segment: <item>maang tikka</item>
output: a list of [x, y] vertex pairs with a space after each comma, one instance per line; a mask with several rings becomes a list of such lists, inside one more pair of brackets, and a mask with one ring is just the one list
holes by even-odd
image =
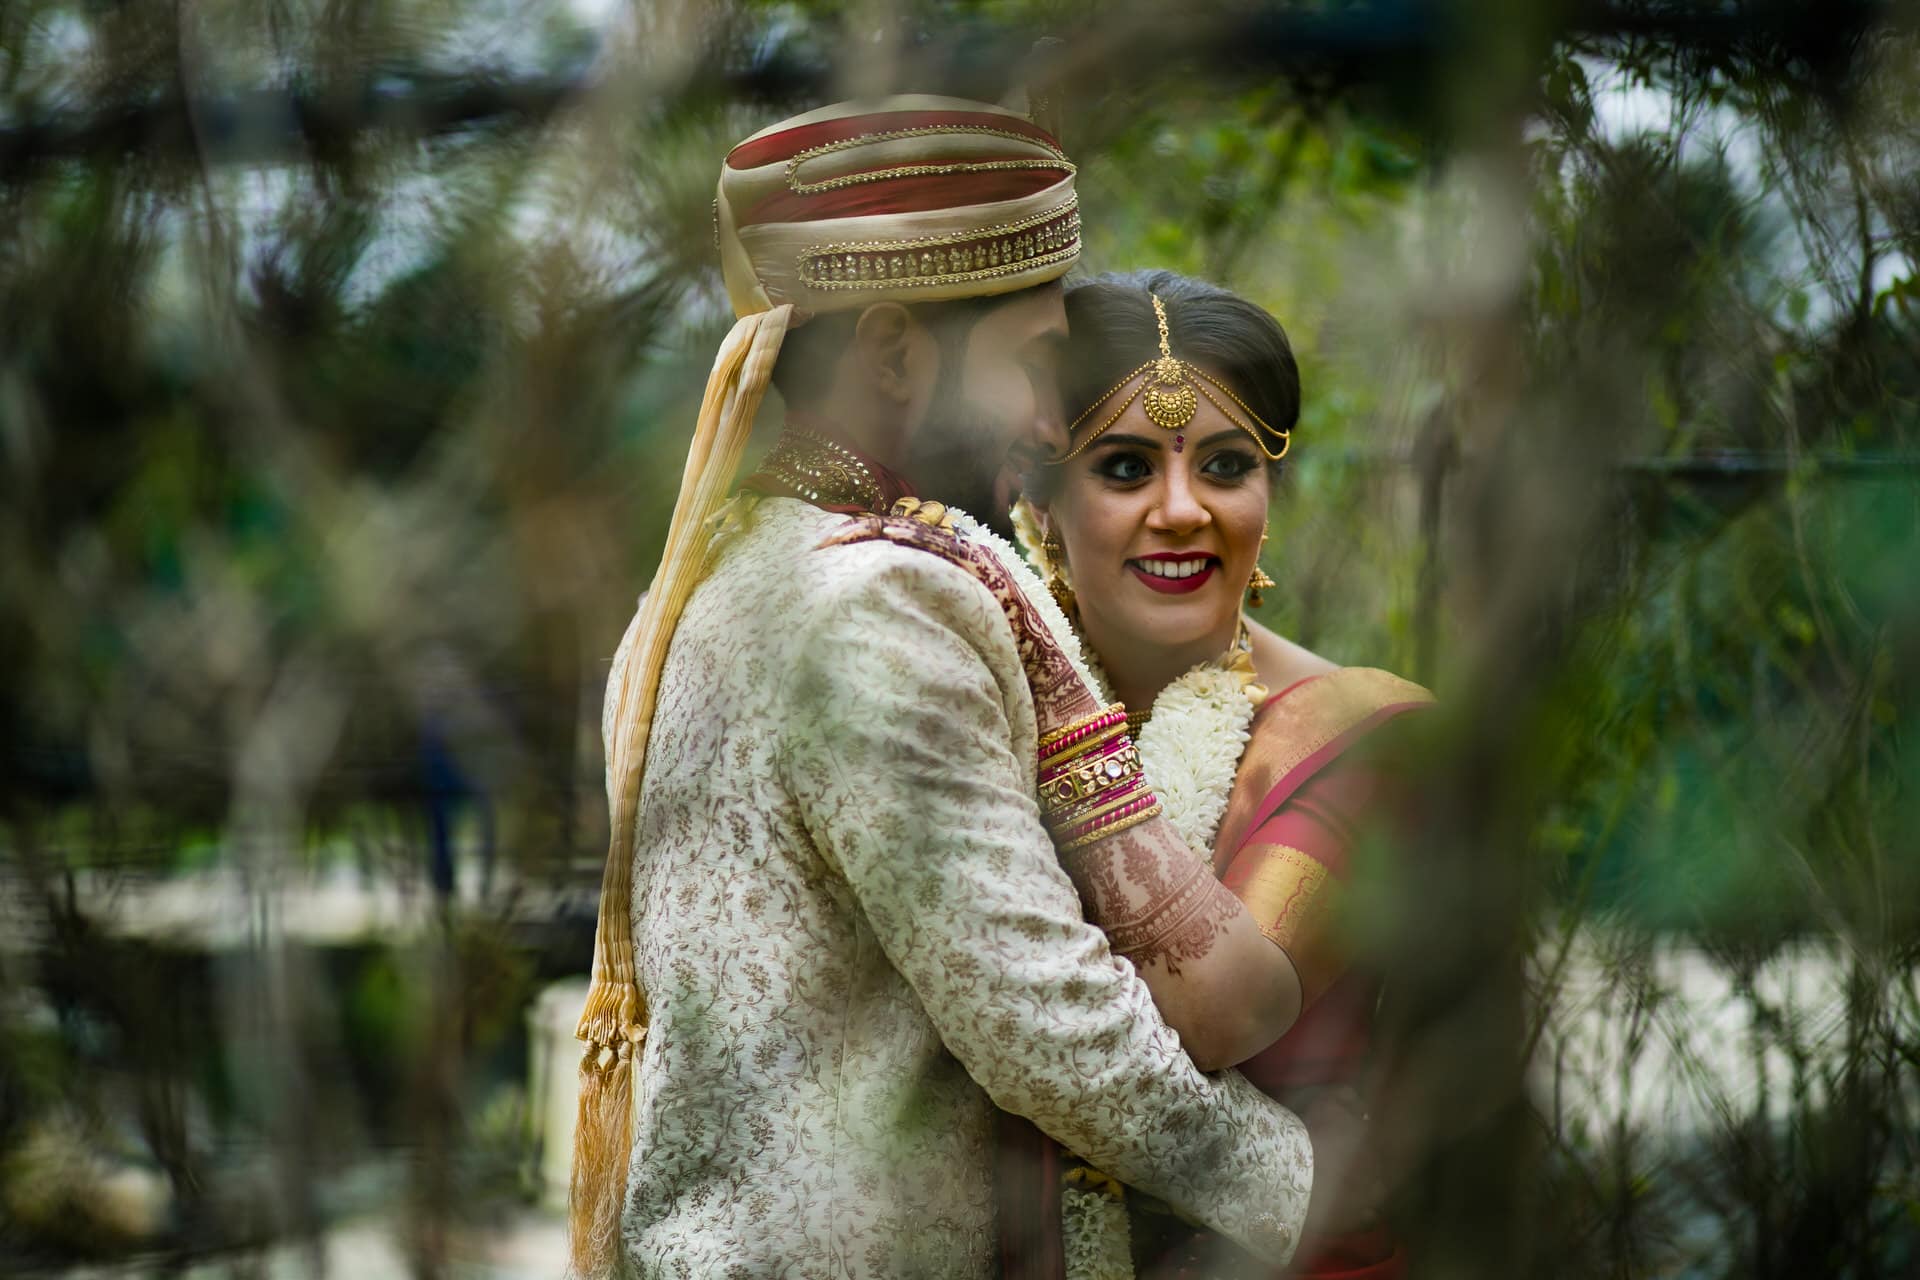
[[1184, 451], [1186, 433], [1204, 396], [1230, 424], [1246, 432], [1269, 461], [1283, 459], [1290, 447], [1290, 431], [1274, 430], [1231, 389], [1197, 365], [1172, 353], [1167, 313], [1160, 296], [1149, 293], [1158, 328], [1159, 356], [1138, 367], [1083, 411], [1067, 429], [1070, 440], [1085, 420], [1126, 390], [1127, 394], [1103, 420], [1055, 464], [1063, 463], [1078, 455], [1113, 426], [1135, 400], [1140, 400], [1150, 422], [1173, 435], [1173, 452]]

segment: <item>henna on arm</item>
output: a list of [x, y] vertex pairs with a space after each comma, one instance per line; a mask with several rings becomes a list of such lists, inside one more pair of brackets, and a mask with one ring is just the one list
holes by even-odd
[[1287, 953], [1268, 939], [1242, 901], [1217, 880], [1210, 865], [1191, 853], [1166, 821], [1158, 817], [1067, 855], [1062, 863], [1078, 889], [1087, 918], [1107, 934], [1112, 951], [1127, 958], [1146, 983], [1165, 1022], [1176, 1031], [1195, 1064], [1207, 1072], [1236, 1065], [1268, 1046], [1296, 1020], [1302, 1006], [1301, 985]]
[[1088, 918], [1106, 932], [1113, 950], [1128, 957], [1139, 968], [1161, 966], [1169, 976], [1180, 976], [1183, 964], [1203, 959], [1225, 938], [1235, 917], [1248, 917], [1243, 904], [1219, 883], [1209, 866], [1191, 853], [1164, 819], [1155, 819], [1067, 856], [1063, 862], [1080, 893]]

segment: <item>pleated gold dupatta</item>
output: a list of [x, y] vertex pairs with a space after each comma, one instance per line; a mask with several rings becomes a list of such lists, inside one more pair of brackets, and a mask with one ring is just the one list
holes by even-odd
[[611, 838], [603, 879], [590, 989], [575, 1035], [584, 1043], [569, 1203], [570, 1266], [584, 1280], [599, 1280], [614, 1273], [618, 1253], [622, 1204], [633, 1139], [633, 1072], [648, 1029], [646, 1003], [637, 983], [631, 929], [631, 882], [642, 776], [662, 668], [679, 618], [702, 574], [711, 518], [728, 496], [792, 314], [792, 305], [783, 305], [738, 319], [722, 345], [709, 378], [660, 565], [642, 607], [634, 645], [618, 689], [612, 741]]

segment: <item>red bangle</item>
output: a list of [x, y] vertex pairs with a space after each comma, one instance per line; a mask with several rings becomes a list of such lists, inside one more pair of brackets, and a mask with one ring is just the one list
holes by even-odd
[[1042, 767], [1094, 736], [1117, 726], [1125, 729], [1125, 707], [1121, 704], [1113, 704], [1108, 707], [1043, 738], [1039, 744], [1038, 753]]

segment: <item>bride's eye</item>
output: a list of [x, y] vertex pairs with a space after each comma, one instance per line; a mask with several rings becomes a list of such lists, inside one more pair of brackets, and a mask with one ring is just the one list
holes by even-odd
[[1257, 469], [1259, 464], [1249, 451], [1238, 449], [1222, 449], [1207, 459], [1201, 468], [1202, 473], [1216, 480], [1238, 481]]
[[1120, 483], [1130, 483], [1145, 479], [1151, 474], [1151, 468], [1147, 460], [1139, 453], [1122, 450], [1116, 450], [1106, 454], [1097, 460], [1093, 467], [1094, 474], [1103, 478]]

